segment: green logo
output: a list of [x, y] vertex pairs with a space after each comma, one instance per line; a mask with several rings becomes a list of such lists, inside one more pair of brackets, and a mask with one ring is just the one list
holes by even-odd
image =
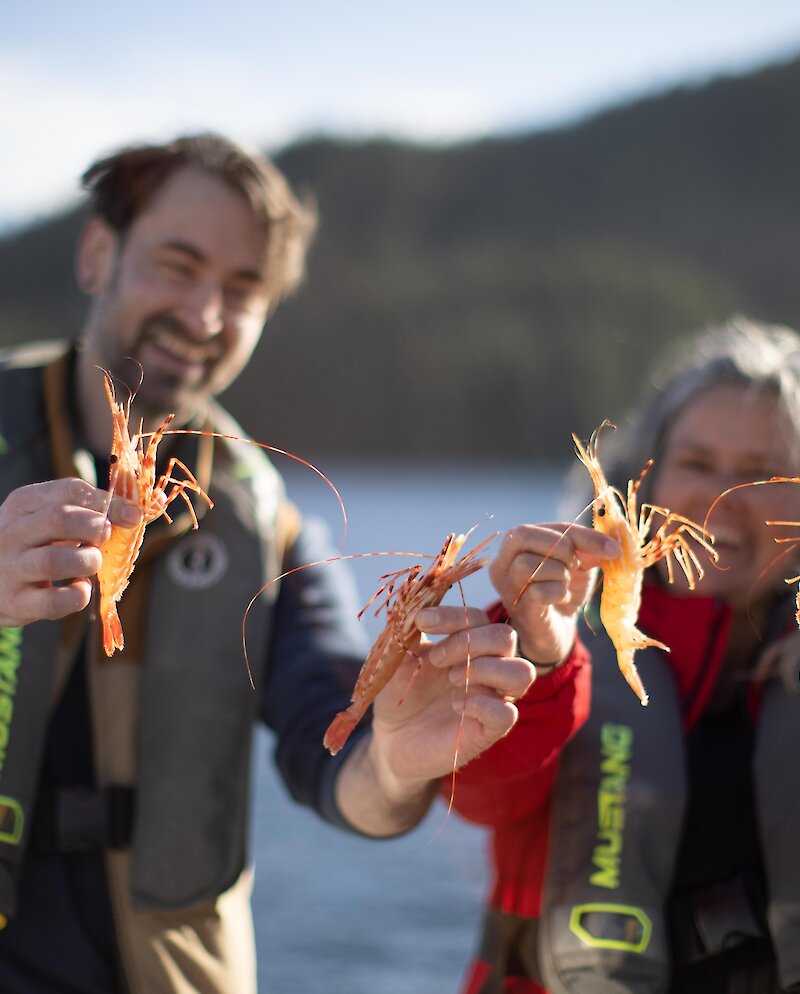
[[19, 802], [10, 797], [0, 795], [0, 841], [12, 845], [17, 845], [22, 837], [24, 822], [24, 814]]
[[0, 628], [0, 773], [4, 768], [7, 749], [11, 734], [15, 697], [18, 684], [18, 671], [21, 661], [22, 627], [15, 628]]
[[0, 437], [0, 455], [5, 455], [8, 451], [8, 444], [5, 439], [1, 434]]
[[597, 798], [598, 829], [592, 860], [595, 869], [589, 879], [593, 885], [615, 890], [619, 885], [620, 861], [622, 853], [628, 780], [630, 776], [630, 761], [632, 752], [633, 732], [629, 726], [606, 722], [601, 729], [601, 778]]
[[[569, 922], [569, 928], [585, 945], [595, 948], [602, 948], [641, 953], [648, 947], [652, 933], [652, 920], [640, 907], [608, 903], [588, 903], [572, 907]], [[592, 926], [598, 931], [606, 932], [605, 936], [593, 933]], [[617, 932], [616, 937], [609, 937], [608, 932]]]

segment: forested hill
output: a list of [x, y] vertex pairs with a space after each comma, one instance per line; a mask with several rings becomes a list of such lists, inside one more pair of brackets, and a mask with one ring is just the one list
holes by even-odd
[[[678, 89], [608, 111], [561, 129], [441, 147], [374, 141], [310, 140], [286, 149], [276, 158], [297, 186], [314, 191], [322, 221], [303, 289], [276, 314], [250, 368], [231, 391], [227, 402], [255, 436], [315, 459], [331, 455], [569, 458], [571, 429], [585, 435], [605, 417], [618, 418], [637, 391], [645, 367], [669, 339], [735, 311], [800, 326], [800, 205], [800, 58], [748, 75]], [[71, 252], [79, 221], [75, 213], [52, 219], [0, 242], [0, 342], [59, 335], [79, 328], [84, 305], [72, 285]]]

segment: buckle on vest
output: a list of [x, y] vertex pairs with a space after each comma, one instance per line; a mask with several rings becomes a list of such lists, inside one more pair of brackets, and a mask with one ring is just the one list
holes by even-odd
[[695, 892], [690, 899], [693, 918], [702, 947], [703, 955], [710, 956], [735, 947], [749, 939], [763, 937], [765, 933], [757, 915], [743, 876], [738, 876], [732, 879]]
[[673, 899], [670, 907], [675, 965], [684, 966], [699, 962], [753, 940], [764, 940], [767, 933], [757, 898], [759, 887], [756, 881], [749, 882], [744, 876], [739, 875], [730, 879]]
[[50, 853], [62, 852], [82, 852], [107, 848], [116, 849], [129, 847], [132, 835], [135, 793], [132, 787], [113, 786], [101, 788], [66, 788], [45, 786], [39, 793], [33, 823], [31, 842], [37, 850]]

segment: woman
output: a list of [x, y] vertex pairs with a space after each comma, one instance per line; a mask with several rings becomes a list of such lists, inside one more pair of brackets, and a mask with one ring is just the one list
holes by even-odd
[[[614, 652], [597, 624], [575, 636], [575, 616], [594, 583], [593, 569], [618, 550], [591, 555], [584, 525], [523, 525], [508, 533], [491, 568], [492, 580], [520, 639], [520, 652], [538, 665], [539, 678], [519, 705], [520, 719], [512, 733], [460, 773], [454, 805], [467, 819], [491, 826], [494, 879], [481, 948], [464, 987], [468, 994], [679, 992], [693, 994], [800, 990], [800, 779], [796, 771], [800, 749], [800, 651], [793, 591], [784, 581], [799, 572], [794, 544], [776, 544], [776, 537], [800, 537], [800, 528], [765, 522], [800, 522], [800, 485], [787, 483], [733, 490], [715, 505], [707, 527], [716, 534], [717, 566], [706, 562], [703, 578], [692, 592], [679, 572], [670, 586], [662, 564], [647, 572], [638, 628], [672, 650], [641, 650], [635, 659], [651, 701], [643, 710], [616, 669]], [[702, 523], [715, 499], [731, 486], [800, 473], [800, 335], [737, 318], [696, 338], [662, 374], [626, 432], [602, 435], [599, 454], [611, 482], [623, 490], [652, 456], [655, 464], [642, 482], [638, 497]]]

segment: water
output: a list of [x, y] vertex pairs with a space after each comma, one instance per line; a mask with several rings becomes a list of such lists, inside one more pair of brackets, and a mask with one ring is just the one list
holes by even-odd
[[[476, 944], [487, 877], [484, 831], [453, 816], [446, 818], [445, 806], [439, 802], [413, 833], [395, 840], [365, 840], [332, 828], [291, 801], [271, 768], [269, 733], [260, 732], [257, 751], [254, 838], [256, 877], [253, 901], [259, 960], [260, 994], [440, 994], [457, 991]], [[324, 466], [343, 496], [350, 522], [343, 553], [401, 550], [434, 554], [450, 531], [464, 531], [476, 524], [475, 542], [523, 521], [553, 520], [559, 485], [558, 473], [505, 466], [473, 467], [415, 465], [379, 466], [372, 464]], [[342, 534], [341, 516], [335, 498], [316, 476], [285, 469], [290, 494], [306, 514], [315, 513], [329, 521], [337, 538]], [[355, 559], [353, 566], [363, 603], [373, 594], [378, 576], [415, 560]], [[484, 570], [464, 581], [467, 602], [482, 606], [494, 598]], [[364, 617], [370, 637], [377, 633], [378, 621]]]

